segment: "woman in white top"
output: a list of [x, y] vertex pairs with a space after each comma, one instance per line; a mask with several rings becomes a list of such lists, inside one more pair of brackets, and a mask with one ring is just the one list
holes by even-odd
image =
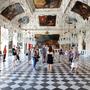
[[53, 60], [53, 50], [51, 46], [49, 46], [49, 48], [47, 52], [47, 57], [48, 69], [49, 72], [52, 72], [52, 68]]
[[78, 66], [79, 61], [78, 63], [79, 59], [79, 53], [77, 47], [75, 47], [73, 51], [73, 61], [71, 65], [71, 72], [74, 68], [75, 72], [77, 72]]

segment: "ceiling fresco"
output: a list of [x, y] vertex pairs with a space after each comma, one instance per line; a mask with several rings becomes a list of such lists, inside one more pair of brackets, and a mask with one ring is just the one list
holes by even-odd
[[61, 4], [62, 0], [34, 0], [34, 4], [37, 9], [42, 8], [59, 8]]
[[72, 11], [77, 13], [82, 16], [82, 17], [85, 21], [86, 18], [87, 20], [90, 15], [90, 6], [88, 6], [88, 5], [83, 3], [79, 1], [77, 1], [74, 6], [71, 10]]
[[29, 17], [27, 16], [25, 16], [21, 18], [17, 21], [20, 23], [24, 24], [28, 24], [29, 22]]
[[[53, 33], [61, 32], [60, 33], [67, 32], [69, 27], [70, 31], [74, 28], [74, 26], [79, 29], [83, 27], [86, 23], [87, 19], [90, 19], [90, 0], [0, 0], [0, 20], [2, 20], [1, 25], [4, 23], [2, 23], [4, 20], [5, 25], [7, 22], [8, 28], [10, 28], [14, 26], [23, 30], [37, 30], [37, 32], [38, 33], [39, 33], [38, 31], [41, 30], [43, 34], [44, 33], [43, 30], [47, 31], [51, 30], [49, 31]], [[87, 27], [88, 29], [90, 25], [88, 21], [88, 27]], [[8, 25], [11, 24], [10, 26]], [[54, 32], [53, 31], [54, 29]], [[63, 32], [62, 31], [63, 29]]]
[[18, 3], [14, 3], [16, 4], [10, 5], [1, 12], [1, 16], [2, 15], [9, 20], [12, 20], [15, 16], [24, 12], [24, 10], [20, 4]]
[[39, 22], [40, 26], [55, 26], [56, 24], [56, 15], [52, 16], [53, 15], [45, 15], [43, 16], [39, 16]]
[[75, 23], [73, 24], [77, 23], [77, 19], [74, 17], [72, 17], [68, 16], [67, 18], [66, 16], [65, 22], [68, 24], [72, 24]]

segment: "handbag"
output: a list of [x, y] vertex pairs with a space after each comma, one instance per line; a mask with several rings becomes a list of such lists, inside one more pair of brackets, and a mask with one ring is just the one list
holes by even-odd
[[37, 57], [34, 57], [34, 59], [37, 63], [39, 61]]
[[26, 53], [26, 57], [28, 54], [29, 53]]
[[40, 58], [39, 54], [37, 57], [38, 58]]

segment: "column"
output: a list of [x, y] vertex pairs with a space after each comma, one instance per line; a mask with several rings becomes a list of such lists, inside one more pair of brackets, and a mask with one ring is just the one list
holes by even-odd
[[80, 53], [82, 49], [82, 45], [83, 37], [82, 33], [79, 33], [78, 36], [78, 49]]
[[13, 45], [17, 46], [17, 32], [13, 32]]
[[1, 27], [1, 48], [2, 54], [5, 46], [6, 45], [7, 52], [6, 57], [7, 60], [8, 52], [8, 40], [9, 42], [8, 35], [8, 29], [7, 29], [3, 27]]

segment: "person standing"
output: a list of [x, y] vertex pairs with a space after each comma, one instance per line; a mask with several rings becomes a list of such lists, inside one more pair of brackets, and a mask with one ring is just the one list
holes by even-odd
[[60, 48], [59, 53], [59, 64], [63, 59], [64, 52], [62, 48]]
[[16, 63], [15, 63], [17, 59], [17, 54], [15, 46], [12, 48], [13, 62], [13, 66], [15, 67]]
[[7, 61], [5, 60], [6, 58], [7, 51], [6, 46], [6, 44], [3, 51], [3, 62]]
[[30, 64], [31, 56], [31, 50], [32, 49], [28, 48], [28, 64]]
[[47, 60], [48, 68], [48, 72], [52, 72], [53, 59], [53, 55], [54, 53], [52, 47], [53, 46], [49, 46], [49, 48], [47, 52]]
[[68, 53], [69, 61], [70, 64], [72, 64], [73, 56], [74, 56], [73, 52], [73, 48], [71, 48]]
[[46, 51], [47, 53], [45, 45], [43, 45], [42, 50], [42, 59], [44, 64], [46, 61]]

